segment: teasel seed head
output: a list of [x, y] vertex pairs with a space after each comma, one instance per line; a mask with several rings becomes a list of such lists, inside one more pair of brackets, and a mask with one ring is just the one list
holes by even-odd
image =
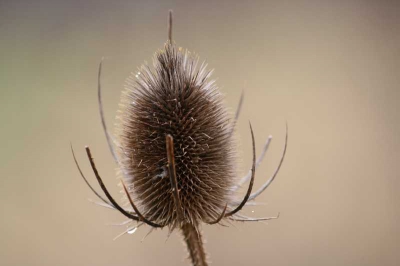
[[[235, 145], [232, 135], [232, 122], [229, 114], [223, 103], [223, 97], [214, 81], [210, 79], [211, 71], [207, 70], [205, 62], [198, 66], [199, 59], [188, 51], [177, 47], [168, 40], [163, 49], [155, 54], [152, 67], [143, 65], [137, 74], [133, 74], [127, 79], [125, 89], [122, 94], [120, 108], [117, 119], [116, 134], [119, 154], [120, 165], [128, 192], [144, 216], [149, 220], [162, 225], [174, 226], [178, 223], [189, 223], [196, 226], [200, 222], [216, 221], [224, 210], [226, 204], [232, 200], [232, 188], [236, 181], [235, 154]], [[168, 171], [168, 161], [166, 149], [166, 139], [168, 135], [172, 137], [173, 143], [177, 185], [182, 212], [182, 217], [178, 220], [175, 202]]]
[[[223, 98], [204, 63], [198, 66], [199, 59], [187, 51], [176, 47], [172, 41], [172, 12], [169, 11], [168, 40], [163, 49], [155, 54], [152, 68], [146, 64], [142, 66], [137, 74], [133, 74], [127, 79], [125, 89], [122, 94], [116, 129], [115, 139], [108, 133], [102, 105], [101, 88], [101, 80], [102, 60], [99, 66], [98, 79], [98, 98], [101, 121], [108, 145], [121, 173], [123, 189], [131, 208], [122, 208], [109, 192], [98, 172], [90, 148], [86, 146], [86, 151], [92, 170], [106, 198], [94, 189], [81, 170], [71, 145], [73, 157], [81, 176], [92, 191], [103, 202], [98, 204], [117, 210], [132, 221], [137, 221], [139, 225], [127, 229], [124, 233], [134, 231], [143, 224], [156, 228], [167, 226], [172, 230], [178, 227], [182, 232], [194, 266], [207, 266], [207, 261], [199, 226], [201, 222], [212, 224], [220, 223], [223, 219], [246, 222], [265, 221], [278, 218], [280, 216], [256, 218], [248, 217], [239, 213], [250, 201], [256, 199], [272, 183], [279, 171], [285, 157], [288, 137], [287, 126], [285, 144], [280, 162], [273, 175], [256, 191], [252, 193], [256, 169], [263, 159], [271, 140], [271, 135], [264, 146], [261, 154], [256, 161], [255, 139], [251, 124], [250, 128], [252, 143], [252, 166], [248, 173], [238, 181], [236, 177], [236, 155], [233, 134], [243, 100], [242, 94], [233, 122], [223, 104]], [[239, 201], [232, 198], [238, 189], [249, 181], [246, 195]]]

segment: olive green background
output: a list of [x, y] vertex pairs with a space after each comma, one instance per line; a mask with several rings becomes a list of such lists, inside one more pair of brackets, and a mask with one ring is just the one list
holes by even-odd
[[226, 104], [233, 112], [244, 88], [245, 100], [238, 127], [239, 177], [251, 166], [251, 140], [248, 125], [250, 119], [254, 128], [258, 154], [269, 134], [275, 136], [265, 161], [256, 173], [255, 189], [272, 174], [279, 161], [283, 147], [286, 120], [289, 126], [289, 143], [287, 157], [277, 179], [259, 199], [264, 205], [246, 208], [245, 213], [255, 217], [273, 216], [280, 212], [280, 218], [266, 223], [237, 223], [226, 228], [216, 225], [203, 227], [207, 250], [214, 265], [400, 265], [400, 224], [399, 164], [400, 7], [397, 1], [81, 1], [0, 1], [0, 213], [0, 265], [189, 265], [180, 234], [175, 231], [166, 242], [168, 230], [156, 230], [141, 243], [149, 228], [142, 227], [134, 234], [111, 240], [126, 228], [106, 225], [126, 220], [121, 214], [92, 204], [86, 198], [95, 198], [81, 179], [72, 160], [70, 142], [74, 145], [82, 169], [94, 185], [95, 180], [85, 155], [84, 145], [90, 145], [100, 172], [116, 198], [120, 198], [113, 160], [108, 150], [98, 115], [96, 94], [98, 62], [105, 55], [103, 78], [105, 111], [108, 124], [112, 127], [125, 77], [145, 61], [151, 62], [153, 53], [163, 46], [167, 36], [166, 27], [168, 9], [174, 9], [174, 39], [178, 45], [195, 52], [215, 70], [213, 75], [226, 97]]

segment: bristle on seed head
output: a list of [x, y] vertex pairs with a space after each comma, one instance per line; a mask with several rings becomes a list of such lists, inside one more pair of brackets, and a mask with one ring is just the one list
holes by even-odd
[[[156, 53], [152, 67], [144, 65], [137, 74], [133, 74], [127, 79], [126, 88], [122, 95], [116, 133], [119, 145], [119, 155], [126, 185], [130, 194], [138, 204], [140, 210], [147, 219], [160, 224], [174, 226], [177, 222], [197, 224], [201, 221], [206, 222], [217, 219], [231, 199], [231, 192], [235, 179], [234, 144], [231, 137], [231, 123], [230, 118], [222, 102], [223, 98], [214, 82], [210, 79], [211, 71], [207, 71], [205, 63], [198, 67], [198, 58], [180, 48], [176, 48], [169, 40], [162, 50]], [[173, 140], [176, 176], [182, 211], [182, 221], [178, 221], [173, 192], [169, 178], [166, 139], [167, 134], [171, 136]]]

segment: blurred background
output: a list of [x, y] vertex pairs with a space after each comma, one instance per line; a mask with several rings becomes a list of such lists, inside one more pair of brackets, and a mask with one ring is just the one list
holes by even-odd
[[256, 217], [274, 216], [280, 211], [280, 218], [266, 223], [236, 223], [231, 227], [203, 226], [207, 250], [214, 265], [400, 265], [400, 224], [399, 161], [400, 152], [399, 93], [400, 75], [400, 6], [398, 1], [107, 1], [63, 1], [59, 0], [15, 1], [1, 0], [0, 5], [0, 142], [0, 265], [190, 265], [181, 236], [176, 232], [167, 240], [167, 230], [156, 230], [141, 243], [149, 228], [142, 227], [134, 234], [112, 239], [127, 228], [107, 225], [126, 220], [120, 213], [91, 204], [87, 199], [95, 197], [81, 179], [72, 159], [70, 148], [71, 141], [84, 172], [92, 183], [96, 184], [84, 151], [84, 145], [90, 145], [100, 172], [111, 191], [119, 199], [114, 163], [108, 150], [98, 114], [96, 93], [98, 64], [102, 56], [106, 56], [103, 72], [104, 104], [108, 124], [112, 128], [125, 78], [145, 61], [151, 62], [154, 53], [167, 39], [167, 15], [169, 8], [174, 10], [173, 37], [177, 44], [196, 53], [216, 70], [213, 75], [226, 97], [226, 106], [234, 111], [242, 90], [245, 89], [245, 99], [238, 127], [240, 160], [239, 176], [245, 175], [251, 164], [251, 139], [247, 122], [251, 120], [255, 133], [258, 154], [269, 134], [274, 137], [266, 158], [256, 174], [255, 189], [273, 173], [278, 163], [284, 146], [285, 122], [289, 124], [289, 140], [287, 157], [276, 180], [258, 200], [266, 205], [246, 208], [246, 214]]

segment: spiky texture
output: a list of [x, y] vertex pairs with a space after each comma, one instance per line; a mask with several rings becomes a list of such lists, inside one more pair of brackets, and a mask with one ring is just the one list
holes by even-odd
[[123, 93], [117, 123], [117, 141], [119, 145], [119, 155], [125, 182], [128, 186], [131, 195], [139, 206], [140, 210], [147, 219], [160, 224], [175, 226], [177, 219], [171, 185], [167, 169], [166, 134], [173, 136], [177, 180], [183, 215], [182, 223], [189, 223], [197, 227], [200, 221], [207, 222], [217, 219], [221, 214], [226, 204], [231, 201], [231, 190], [235, 180], [234, 144], [231, 137], [231, 121], [222, 101], [222, 96], [214, 82], [210, 79], [211, 71], [206, 70], [206, 64], [197, 67], [198, 58], [168, 42], [155, 55], [152, 68], [146, 65], [142, 66], [139, 74], [133, 74], [127, 79], [126, 88]]

